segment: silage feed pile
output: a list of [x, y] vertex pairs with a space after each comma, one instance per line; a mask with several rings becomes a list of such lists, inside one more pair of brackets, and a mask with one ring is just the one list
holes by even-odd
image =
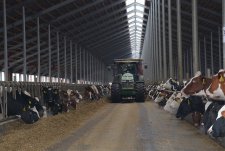
[[0, 150], [3, 151], [41, 151], [54, 144], [64, 138], [72, 132], [82, 124], [85, 120], [89, 119], [91, 115], [99, 110], [103, 106], [109, 101], [106, 99], [102, 99], [98, 101], [78, 103], [78, 110], [71, 110], [70, 112], [61, 114], [58, 115], [40, 119], [39, 121], [33, 124], [29, 125], [30, 124], [25, 124], [20, 120], [10, 123], [4, 126], [5, 127], [4, 134], [0, 138]]

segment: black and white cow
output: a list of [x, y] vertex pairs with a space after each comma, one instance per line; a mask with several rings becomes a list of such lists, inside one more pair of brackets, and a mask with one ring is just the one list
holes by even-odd
[[[17, 115], [20, 116], [23, 121], [28, 124], [31, 124], [39, 120], [39, 118], [43, 116], [44, 110], [40, 103], [39, 103], [38, 99], [33, 98], [29, 93], [25, 91], [23, 92], [16, 91], [16, 98], [13, 98], [13, 96], [12, 92], [7, 92], [7, 115], [9, 116], [13, 116]], [[4, 101], [3, 98], [2, 100]]]
[[193, 113], [192, 115], [193, 121], [195, 126], [199, 126], [201, 119], [201, 114], [204, 114], [205, 107], [205, 103], [204, 105], [202, 97], [198, 96], [191, 96], [188, 98], [184, 98], [182, 102], [181, 102], [176, 114], [176, 117], [179, 118], [184, 119], [188, 114]]
[[51, 87], [42, 87], [43, 97], [45, 103], [47, 107], [47, 110], [50, 110], [53, 116], [54, 115], [55, 115], [61, 112], [62, 112], [62, 103], [60, 99], [59, 92], [59, 90], [55, 88], [54, 89]]

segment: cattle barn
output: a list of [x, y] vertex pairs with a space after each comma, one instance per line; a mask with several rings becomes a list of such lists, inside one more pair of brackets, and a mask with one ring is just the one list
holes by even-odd
[[[5, 151], [15, 150], [28, 151], [34, 150], [59, 151], [75, 150], [84, 151], [90, 150], [105, 151], [145, 151], [180, 150], [219, 151], [225, 149], [225, 0], [0, 0], [0, 150]], [[116, 60], [123, 60], [122, 64], [116, 64]], [[128, 60], [139, 63], [130, 65]], [[127, 92], [126, 97], [122, 92]], [[132, 96], [127, 96], [132, 92]]]

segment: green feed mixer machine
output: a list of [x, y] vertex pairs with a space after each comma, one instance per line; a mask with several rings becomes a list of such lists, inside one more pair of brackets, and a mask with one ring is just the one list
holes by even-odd
[[116, 59], [115, 61], [114, 59], [113, 74], [113, 81], [111, 87], [111, 96], [112, 102], [116, 103], [121, 101], [123, 99], [135, 99], [136, 102], [144, 102], [145, 100], [145, 87], [143, 75], [142, 60], [143, 59]]

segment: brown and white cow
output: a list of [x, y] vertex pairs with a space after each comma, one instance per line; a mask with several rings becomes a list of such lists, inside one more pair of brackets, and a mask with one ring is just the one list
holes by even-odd
[[[200, 96], [207, 97], [206, 92], [208, 88], [212, 82], [212, 79], [208, 78], [203, 76], [200, 71], [198, 71], [193, 78], [191, 78], [189, 82], [186, 85], [181, 91], [183, 97], [187, 98], [191, 96]], [[208, 101], [204, 107], [202, 98], [198, 97], [200, 98], [191, 97], [192, 100], [188, 101], [193, 103], [189, 104], [191, 103], [182, 102], [181, 104], [182, 106], [182, 110], [186, 110], [184, 109], [189, 108], [191, 109], [188, 111], [192, 112], [192, 117], [194, 125], [197, 126], [199, 125], [201, 120], [200, 120], [202, 112], [204, 111], [204, 108], [205, 106], [205, 111], [207, 109], [206, 106], [210, 106], [208, 105], [212, 103]], [[181, 113], [182, 115], [182, 111], [178, 109], [180, 115]], [[178, 115], [178, 113], [176, 114]]]
[[182, 95], [185, 97], [187, 97], [191, 95], [200, 96], [206, 96], [206, 91], [207, 89], [210, 85], [212, 81], [212, 79], [208, 78], [203, 76], [200, 71], [198, 71], [193, 78], [189, 80], [189, 81], [184, 87], [181, 91]]
[[225, 101], [225, 70], [221, 69], [217, 74], [212, 77], [212, 82], [208, 89], [207, 89], [206, 93], [208, 97], [214, 100], [218, 100]]
[[[217, 116], [215, 123], [218, 121], [218, 119], [220, 119], [222, 116], [224, 116], [224, 112], [225, 112], [225, 105], [222, 105], [222, 104], [225, 104], [225, 70], [224, 69], [219, 70], [219, 72], [215, 75], [212, 78], [212, 82], [208, 89], [207, 89], [206, 93], [208, 97], [215, 101], [214, 102], [215, 102], [215, 105], [217, 101], [220, 102], [221, 105], [219, 106], [220, 109], [219, 110], [216, 116]], [[209, 128], [208, 133], [213, 133], [213, 125]], [[216, 129], [222, 128], [225, 127], [225, 125], [222, 125], [218, 127], [217, 125]], [[221, 104], [221, 102], [224, 102], [224, 103]], [[214, 128], [214, 131], [215, 131], [215, 128]]]

